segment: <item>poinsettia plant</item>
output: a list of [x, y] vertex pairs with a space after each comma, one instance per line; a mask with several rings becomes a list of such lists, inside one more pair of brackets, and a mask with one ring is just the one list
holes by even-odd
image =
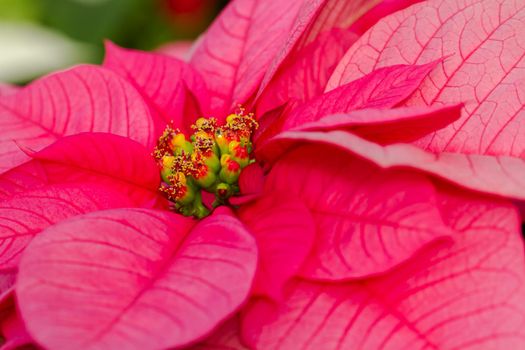
[[516, 349], [525, 346], [525, 260], [517, 203], [525, 198], [524, 135], [521, 131], [525, 107], [524, 60], [525, 7], [518, 1], [471, 0], [387, 1], [283, 1], [233, 0], [190, 51], [187, 62], [159, 54], [127, 50], [108, 42], [103, 66], [81, 66], [47, 76], [21, 89], [0, 89], [0, 243], [0, 325], [7, 350], [27, 345], [49, 349], [156, 349], [179, 348], [208, 349], [412, 349]]

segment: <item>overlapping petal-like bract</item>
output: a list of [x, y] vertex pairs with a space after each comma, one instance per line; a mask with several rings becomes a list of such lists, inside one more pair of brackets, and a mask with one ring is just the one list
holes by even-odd
[[379, 68], [399, 64], [424, 64], [439, 59], [444, 59], [404, 104], [409, 105], [427, 105], [456, 103], [460, 102], [465, 104], [461, 119], [441, 130], [426, 136], [415, 144], [434, 152], [458, 152], [470, 154], [503, 155], [523, 157], [525, 141], [522, 131], [524, 98], [523, 99], [524, 83], [523, 77], [525, 46], [522, 34], [525, 30], [525, 8], [520, 1], [470, 1], [459, 2], [454, 0], [436, 1], [431, 0], [411, 7], [381, 21], [362, 37], [344, 56], [329, 81], [327, 89], [331, 90], [370, 73]]
[[132, 206], [131, 201], [125, 196], [110, 187], [87, 183], [80, 187], [76, 185], [50, 185], [43, 188], [22, 193], [2, 202], [2, 206], [0, 210], [0, 243], [2, 247], [2, 255], [0, 261], [0, 270], [16, 269], [20, 255], [33, 237], [47, 227], [71, 217], [86, 213], [105, 209]]
[[295, 125], [299, 125], [303, 123], [316, 121], [324, 116], [336, 113], [342, 113], [365, 108], [374, 108], [385, 109], [392, 108], [404, 101], [418, 88], [425, 77], [434, 69], [437, 62], [433, 62], [422, 66], [406, 65], [393, 66], [377, 70], [368, 75], [313, 99], [295, 110], [286, 120], [284, 127], [285, 129]]
[[[525, 345], [525, 261], [518, 211], [505, 197], [525, 201], [525, 167], [521, 127], [525, 96], [522, 73], [524, 49], [525, 13], [521, 1], [313, 0], [233, 0], [210, 28], [187, 53], [187, 60], [125, 49], [109, 43], [103, 67], [81, 66], [43, 78], [23, 88], [0, 87], [0, 327], [7, 349], [29, 344], [48, 349], [176, 349], [354, 349], [461, 348], [518, 349]], [[255, 115], [261, 127], [254, 138], [256, 162], [243, 170], [239, 180], [240, 196], [231, 198], [231, 209], [220, 207], [200, 222], [171, 212], [172, 205], [158, 193], [159, 168], [149, 153], [167, 122], [186, 132], [199, 116], [223, 119], [240, 104]]]
[[[522, 175], [525, 170], [525, 164], [520, 152], [510, 150], [520, 146], [522, 135], [518, 130], [524, 105], [522, 96], [524, 88], [518, 76], [521, 71], [523, 48], [518, 33], [523, 32], [523, 10], [518, 2], [468, 1], [462, 6], [454, 0], [444, 1], [427, 1], [408, 8], [382, 20], [356, 42], [347, 52], [332, 75], [326, 89], [329, 96], [368, 77], [398, 65], [430, 64], [437, 61], [437, 65], [409, 97], [401, 104], [413, 106], [464, 104], [461, 118], [445, 128], [421, 137], [415, 144], [433, 153], [424, 153], [414, 147], [394, 145], [381, 149], [374, 145], [365, 146], [366, 142], [352, 141], [354, 151], [382, 166], [409, 166], [431, 172], [468, 188], [522, 199], [523, 186]], [[495, 138], [490, 142], [499, 144], [498, 148], [481, 148], [481, 143], [490, 138], [491, 132]], [[298, 121], [289, 123], [300, 123], [301, 113], [297, 112]], [[453, 134], [453, 141], [445, 139]], [[507, 96], [513, 96], [507, 102]], [[474, 146], [477, 141], [480, 147]]]
[[334, 114], [323, 117], [316, 121], [312, 122], [306, 121], [302, 124], [292, 129], [294, 130], [307, 131], [330, 131], [335, 129], [349, 131], [371, 141], [386, 145], [396, 143], [410, 142], [418, 139], [422, 136], [446, 126], [460, 117], [461, 105], [452, 106], [425, 108], [414, 107], [410, 108], [382, 109], [363, 109], [344, 114]]
[[[291, 280], [285, 288], [285, 300], [278, 303], [262, 298], [254, 298], [244, 313], [242, 334], [249, 345], [258, 349], [328, 348], [333, 349], [404, 349], [413, 347], [451, 349], [475, 346], [485, 349], [518, 348], [523, 345], [525, 310], [523, 306], [525, 277], [523, 247], [517, 211], [510, 203], [489, 198], [476, 197], [472, 194], [440, 186], [436, 187], [413, 174], [380, 169], [337, 150], [327, 157], [332, 146], [316, 146], [316, 151], [311, 151], [307, 146], [294, 151], [279, 161], [270, 174], [271, 182], [291, 183], [285, 177], [295, 173], [293, 192], [298, 194], [312, 210], [318, 231], [317, 253], [308, 259], [300, 279]], [[342, 192], [340, 185], [345, 177], [356, 180], [359, 187], [349, 192]], [[327, 209], [325, 205], [334, 205], [348, 193], [352, 194], [351, 201], [338, 206], [338, 211]], [[413, 247], [413, 253], [394, 263], [403, 251], [398, 244], [406, 248]], [[360, 167], [352, 167], [351, 172], [340, 165], [341, 161], [362, 163]], [[369, 278], [352, 279], [359, 271]], [[314, 194], [304, 188], [315, 188], [317, 200], [310, 197]], [[301, 167], [303, 171], [290, 172], [292, 166]], [[432, 228], [416, 227], [423, 223], [431, 224]], [[346, 205], [353, 209], [343, 213]], [[425, 244], [423, 230], [429, 239]], [[374, 174], [366, 176], [367, 168]], [[353, 175], [357, 170], [363, 178]], [[412, 187], [403, 183], [411, 180]], [[327, 187], [327, 178], [332, 185]], [[322, 165], [314, 168], [313, 163]]]
[[360, 35], [374, 24], [383, 16], [401, 9], [420, 0], [357, 0], [353, 1], [328, 0], [324, 1], [306, 1], [298, 20], [291, 31], [291, 35], [286, 44], [272, 62], [264, 77], [258, 92], [257, 113], [263, 114], [290, 100], [306, 101], [322, 93], [329, 78], [344, 53], [355, 41]]
[[166, 124], [172, 122], [184, 131], [188, 131], [190, 126], [197, 117], [208, 114], [207, 108], [209, 104], [207, 88], [200, 74], [184, 62], [164, 55], [123, 49], [107, 41], [106, 46], [106, 57], [103, 65], [125, 78], [133, 84], [150, 107], [155, 118], [158, 134], [163, 131]]
[[525, 200], [525, 182], [521, 174], [525, 173], [525, 161], [520, 158], [505, 156], [469, 155], [445, 152], [436, 154], [426, 152], [411, 144], [395, 144], [383, 146], [369, 141], [347, 131], [308, 132], [296, 131], [288, 131], [277, 136], [272, 143], [260, 148], [259, 152], [262, 158], [271, 160], [274, 154], [279, 154], [293, 147], [297, 141], [316, 141], [337, 146], [369, 160], [383, 168], [395, 168], [400, 167], [418, 170], [435, 175], [440, 178], [450, 181], [462, 187], [478, 191], [521, 200]]
[[[303, 3], [307, 3], [307, 8], [319, 6], [313, 2], [307, 1], [292, 1], [284, 2], [276, 0], [238, 0], [230, 3], [221, 15], [211, 26], [204, 37], [198, 42], [190, 60], [192, 66], [202, 73], [208, 86], [213, 94], [211, 105], [212, 113], [222, 116], [238, 104], [247, 100], [255, 91], [270, 62], [286, 42], [296, 20], [302, 21], [304, 16], [297, 17]], [[309, 23], [300, 23], [303, 27]]]
[[[52, 348], [72, 349], [83, 348], [114, 348], [122, 346], [129, 349], [162, 348], [184, 345], [204, 335], [216, 326], [217, 321], [232, 313], [244, 299], [249, 291], [257, 259], [257, 254], [252, 238], [238, 220], [226, 214], [215, 215], [196, 225], [190, 220], [170, 213], [144, 210], [124, 210], [104, 211], [77, 217], [46, 230], [33, 241], [21, 263], [17, 286], [17, 296], [20, 300], [21, 312], [31, 333], [40, 344]], [[58, 307], [62, 313], [48, 313], [50, 307]]]
[[149, 148], [154, 144], [153, 123], [147, 106], [138, 93], [128, 82], [120, 78], [110, 71], [94, 66], [81, 66], [76, 68], [46, 77], [14, 93], [0, 98], [0, 126], [2, 130], [0, 137], [0, 173], [27, 161], [28, 157], [20, 149], [19, 143], [34, 150], [39, 150], [64, 136], [85, 132], [107, 132], [131, 138]]
[[[388, 270], [402, 262], [426, 245], [449, 236], [449, 230], [441, 221], [441, 217], [436, 207], [436, 199], [432, 186], [421, 176], [405, 172], [393, 171], [377, 174], [377, 168], [366, 162], [346, 157], [342, 151], [334, 151], [327, 147], [321, 148], [308, 148], [292, 152], [274, 167], [268, 179], [268, 186], [275, 190], [298, 195], [308, 208], [314, 220], [317, 234], [312, 257], [304, 267], [303, 275], [327, 280], [351, 278], [374, 275]], [[343, 164], [336, 166], [343, 159], [347, 161]]]
[[100, 133], [85, 133], [62, 138], [58, 141], [38, 152], [30, 154], [36, 166], [44, 171], [47, 183], [74, 183], [95, 182], [99, 184], [106, 184], [115, 190], [123, 194], [134, 202], [136, 206], [151, 207], [164, 200], [160, 197], [157, 190], [160, 179], [156, 165], [147, 149], [141, 145], [129, 139], [115, 135]]
[[[267, 194], [255, 203], [244, 206], [239, 213], [240, 219], [245, 223], [256, 240], [259, 248], [260, 256], [258, 272], [254, 287], [253, 293], [264, 295], [277, 299], [282, 298], [282, 289], [285, 282], [298, 273], [303, 263], [313, 247], [315, 236], [315, 224], [308, 208], [297, 198], [290, 194], [290, 198], [283, 199], [279, 192]], [[274, 191], [283, 191], [275, 186]]]

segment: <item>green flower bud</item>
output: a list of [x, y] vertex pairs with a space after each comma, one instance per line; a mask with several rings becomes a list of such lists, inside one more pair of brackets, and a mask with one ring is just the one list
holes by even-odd
[[241, 172], [241, 166], [227, 154], [226, 154], [221, 157], [221, 169], [219, 173], [219, 176], [222, 181], [231, 184], [235, 183], [238, 179]]
[[216, 173], [220, 170], [221, 166], [220, 161], [217, 155], [213, 152], [209, 152], [209, 154], [204, 155], [204, 162], [212, 171]]
[[188, 204], [192, 203], [195, 199], [196, 194], [196, 190], [192, 184], [188, 181], [183, 173], [178, 172], [169, 176], [168, 183], [161, 185], [160, 191], [166, 194], [169, 199], [175, 203], [177, 208], [186, 206]]
[[210, 211], [202, 202], [202, 190], [215, 195], [212, 207], [231, 204], [229, 198], [239, 193], [239, 187], [238, 180], [243, 168], [256, 160], [249, 158], [253, 147], [251, 139], [258, 125], [252, 113], [246, 114], [243, 108], [239, 107], [238, 111], [227, 116], [225, 122], [219, 126], [215, 118], [198, 118], [192, 127], [193, 133], [187, 137], [178, 130], [168, 125], [158, 141], [152, 155], [160, 166], [163, 182], [160, 189], [172, 203], [172, 208], [183, 215], [192, 216], [199, 219], [209, 215]]
[[176, 186], [178, 190], [175, 199], [175, 203], [185, 205], [191, 203], [195, 200], [196, 190], [192, 184], [187, 179], [185, 175], [181, 173], [176, 173], [171, 179], [173, 186]]
[[175, 155], [179, 155], [183, 153], [190, 154], [193, 152], [193, 146], [190, 142], [186, 140], [185, 135], [181, 133], [179, 133], [175, 135], [171, 141], [172, 148], [173, 152]]
[[217, 178], [216, 174], [211, 170], [208, 166], [204, 165], [203, 168], [206, 169], [201, 172], [198, 176], [194, 176], [195, 182], [202, 188], [209, 188], [216, 182]]
[[161, 170], [161, 176], [163, 181], [167, 183], [171, 182], [170, 181], [169, 179], [173, 174], [173, 167], [175, 159], [175, 157], [167, 155], [166, 155], [162, 157], [161, 162], [162, 169]]
[[242, 168], [246, 167], [249, 164], [250, 160], [248, 149], [248, 148], [237, 141], [233, 141], [229, 143], [229, 155], [230, 153], [232, 159], [236, 161], [241, 167]]

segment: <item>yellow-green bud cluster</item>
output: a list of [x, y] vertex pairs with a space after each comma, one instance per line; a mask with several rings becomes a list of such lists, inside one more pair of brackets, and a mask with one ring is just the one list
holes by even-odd
[[246, 114], [241, 108], [240, 112], [228, 116], [224, 125], [218, 127], [216, 118], [199, 118], [192, 127], [193, 134], [188, 138], [178, 130], [168, 126], [158, 141], [153, 154], [159, 165], [162, 181], [160, 189], [174, 204], [174, 208], [183, 215], [201, 218], [209, 214], [211, 208], [207, 208], [202, 201], [202, 191], [214, 194], [215, 198], [213, 207], [228, 203], [228, 199], [239, 192], [238, 179], [243, 168], [254, 161], [251, 157], [253, 148], [251, 138], [258, 125], [252, 114]]

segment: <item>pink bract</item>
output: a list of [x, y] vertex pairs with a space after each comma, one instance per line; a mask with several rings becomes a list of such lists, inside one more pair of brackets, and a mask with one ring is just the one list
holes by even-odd
[[327, 87], [328, 91], [380, 68], [398, 64], [423, 64], [439, 59], [444, 59], [405, 104], [414, 105], [446, 104], [460, 102], [465, 103], [462, 118], [447, 128], [423, 138], [418, 145], [435, 152], [445, 151], [480, 154], [523, 156], [524, 140], [520, 137], [523, 120], [523, 96], [518, 92], [523, 91], [523, 71], [525, 47], [521, 34], [525, 29], [523, 2], [517, 1], [487, 0], [481, 1], [429, 1], [415, 5], [381, 21], [361, 38], [344, 56], [330, 79]]
[[[519, 221], [515, 208], [506, 203], [479, 197], [453, 189], [453, 193], [439, 188], [437, 196], [437, 207], [444, 219], [443, 223], [452, 230], [451, 241], [446, 240], [423, 249], [412, 258], [387, 273], [369, 279], [345, 280], [328, 284], [320, 282], [318, 276], [309, 276], [308, 280], [296, 279], [288, 284], [285, 292], [287, 301], [277, 304], [260, 298], [254, 299], [244, 313], [243, 337], [254, 348], [291, 348], [301, 347], [322, 348], [397, 349], [433, 347], [448, 349], [472, 347], [486, 349], [523, 346], [523, 281], [524, 277], [522, 237], [519, 233]], [[377, 237], [378, 232], [361, 221], [360, 237]], [[315, 265], [321, 271], [325, 270], [325, 263], [333, 258], [329, 255]], [[337, 171], [335, 165], [327, 173]]]
[[[456, 1], [233, 0], [182, 60], [168, 55], [125, 49], [108, 42], [103, 66], [80, 66], [45, 77], [21, 89], [0, 86], [0, 324], [6, 350], [26, 343], [48, 349], [249, 349], [400, 349], [423, 348], [454, 349], [519, 349], [525, 345], [525, 262], [519, 215], [512, 201], [525, 201], [524, 134], [520, 132], [525, 101], [523, 79], [525, 12], [519, 1]], [[223, 119], [240, 104], [255, 114], [261, 126], [254, 138], [256, 162], [244, 169], [239, 181], [241, 195], [200, 221], [174, 213], [168, 200], [159, 194], [160, 171], [151, 154], [153, 146], [169, 121], [186, 133], [199, 116]]]
[[[248, 293], [257, 257], [253, 239], [237, 220], [227, 215], [215, 215], [194, 226], [193, 222], [170, 213], [130, 209], [126, 210], [105, 211], [81, 216], [48, 229], [35, 239], [21, 263], [17, 291], [22, 314], [34, 316], [25, 320], [28, 328], [37, 341], [52, 348], [112, 348], [123, 346], [130, 349], [161, 348], [183, 345], [206, 334], [222, 319], [229, 315]], [[47, 312], [51, 306], [68, 312], [56, 314]], [[121, 338], [121, 334], [129, 334], [127, 340]], [[79, 322], [71, 322], [76, 317]], [[137, 328], [141, 330], [137, 338]]]
[[123, 49], [107, 41], [106, 46], [106, 56], [103, 65], [124, 77], [138, 90], [146, 103], [150, 106], [157, 128], [156, 133], [160, 134], [167, 124], [172, 121], [182, 129], [187, 132], [190, 126], [198, 116], [209, 113], [208, 107], [209, 103], [207, 88], [200, 74], [183, 61], [160, 54], [146, 53]]
[[154, 145], [153, 125], [148, 107], [131, 85], [111, 71], [96, 66], [81, 66], [71, 70], [55, 74], [41, 79], [16, 93], [1, 98], [0, 109], [2, 130], [0, 156], [0, 173], [20, 164], [28, 160], [28, 156], [22, 152], [17, 142], [23, 142], [23, 145], [34, 150], [38, 150], [52, 143], [61, 137], [82, 132], [106, 132], [128, 137], [148, 147]]

